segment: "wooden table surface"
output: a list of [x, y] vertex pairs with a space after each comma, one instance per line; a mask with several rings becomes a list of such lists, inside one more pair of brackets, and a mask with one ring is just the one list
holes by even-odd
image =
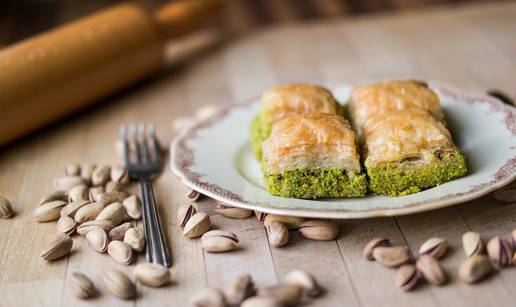
[[[516, 225], [516, 206], [498, 203], [490, 196], [457, 206], [416, 215], [362, 220], [339, 221], [341, 235], [336, 241], [322, 242], [305, 240], [297, 233], [291, 233], [291, 242], [284, 248], [273, 248], [269, 244], [262, 224], [255, 219], [233, 220], [218, 216], [211, 218], [216, 226], [239, 234], [243, 249], [225, 254], [202, 253], [199, 241], [186, 239], [176, 222], [176, 209], [186, 202], [183, 185], [167, 169], [156, 183], [156, 191], [173, 257], [173, 285], [156, 290], [138, 285], [139, 298], [132, 301], [119, 300], [103, 291], [98, 298], [85, 302], [74, 299], [65, 283], [73, 271], [84, 271], [101, 289], [100, 276], [107, 268], [117, 268], [130, 273], [132, 269], [115, 263], [109, 256], [96, 253], [80, 238], [74, 240], [74, 252], [65, 259], [48, 264], [39, 258], [40, 251], [55, 233], [55, 223], [37, 224], [31, 215], [40, 197], [50, 191], [52, 178], [60, 175], [68, 162], [112, 163], [116, 161], [114, 145], [118, 124], [136, 121], [156, 122], [162, 143], [171, 141], [176, 133], [172, 128], [174, 119], [193, 115], [201, 106], [248, 98], [273, 85], [298, 81], [330, 84], [375, 78], [416, 78], [437, 80], [475, 89], [497, 88], [515, 92], [514, 73], [516, 69], [516, 3], [479, 4], [397, 14], [380, 15], [336, 21], [271, 28], [227, 44], [198, 59], [191, 65], [175, 69], [128, 92], [112, 97], [110, 103], [92, 109], [3, 150], [0, 157], [0, 193], [10, 198], [17, 213], [13, 219], [0, 221], [0, 306], [85, 306], [93, 304], [100, 306], [186, 306], [189, 297], [205, 286], [223, 286], [242, 273], [251, 273], [258, 286], [272, 285], [282, 280], [284, 275], [291, 270], [301, 268], [314, 273], [327, 292], [325, 296], [313, 302], [313, 306], [514, 306], [516, 299], [516, 269], [505, 269], [477, 285], [467, 285], [458, 280], [456, 269], [464, 257], [461, 248], [461, 235], [468, 230], [479, 231], [486, 238], [499, 234], [507, 235]], [[432, 236], [447, 238], [452, 248], [442, 262], [450, 280], [444, 287], [421, 286], [411, 293], [403, 293], [394, 287], [393, 280], [395, 272], [364, 260], [361, 255], [364, 246], [372, 237], [385, 236], [398, 244], [408, 244], [414, 253], [423, 241]]]

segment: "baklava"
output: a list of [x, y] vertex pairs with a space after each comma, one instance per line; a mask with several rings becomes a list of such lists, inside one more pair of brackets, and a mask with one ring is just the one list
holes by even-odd
[[436, 186], [456, 178], [463, 176], [467, 173], [466, 160], [459, 150], [454, 144], [450, 133], [444, 122], [443, 112], [437, 94], [423, 83], [412, 81], [391, 81], [358, 87], [352, 93], [349, 107], [353, 124], [360, 133], [361, 142], [363, 146], [364, 165], [369, 179], [369, 189], [377, 194], [388, 195], [403, 195], [418, 192], [424, 189]]
[[367, 191], [367, 183], [366, 176], [361, 170], [360, 160], [355, 135], [348, 122], [342, 116], [330, 114], [315, 113], [302, 115], [295, 114], [283, 118], [273, 125], [269, 136], [263, 143], [263, 155], [262, 168], [264, 172], [266, 186], [271, 194], [286, 197], [313, 199], [323, 197], [357, 197], [364, 196]]
[[333, 114], [340, 114], [342, 109], [333, 96], [331, 92], [324, 88], [319, 86], [307, 84], [292, 84], [272, 88], [264, 93], [261, 98], [261, 109], [259, 114], [253, 121], [250, 128], [251, 136], [251, 142], [254, 155], [260, 161], [262, 157], [262, 142], [269, 136], [272, 127], [274, 123], [290, 115], [297, 114], [303, 115], [304, 114], [320, 113]]

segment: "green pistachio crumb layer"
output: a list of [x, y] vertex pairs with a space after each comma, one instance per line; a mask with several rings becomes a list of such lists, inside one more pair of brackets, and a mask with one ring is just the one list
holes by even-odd
[[396, 162], [382, 163], [375, 165], [366, 160], [365, 165], [369, 179], [369, 189], [377, 194], [393, 196], [405, 195], [413, 193], [442, 184], [456, 178], [466, 175], [467, 171], [467, 164], [464, 156], [458, 151], [453, 152], [438, 154], [438, 161], [434, 163], [422, 164], [406, 161], [400, 163]]
[[265, 185], [271, 194], [283, 197], [311, 199], [326, 197], [364, 197], [367, 191], [367, 182], [365, 173], [356, 174], [352, 172], [347, 172], [343, 169], [337, 168], [319, 168], [315, 169], [303, 168], [297, 169], [284, 169], [280, 174], [268, 173], [265, 174]]
[[260, 116], [256, 116], [251, 123], [250, 127], [251, 143], [253, 153], [255, 157], [258, 161], [261, 161], [262, 157], [262, 144], [263, 140], [261, 126]]

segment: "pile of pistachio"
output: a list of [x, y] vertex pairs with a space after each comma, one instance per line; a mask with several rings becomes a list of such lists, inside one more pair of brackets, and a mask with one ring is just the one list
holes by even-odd
[[[141, 204], [139, 198], [135, 195], [131, 195], [123, 190], [129, 182], [128, 172], [124, 167], [116, 166], [104, 166], [71, 164], [66, 166], [64, 175], [53, 180], [54, 191], [42, 199], [34, 211], [34, 217], [37, 222], [44, 222], [57, 221], [56, 225], [59, 235], [42, 251], [41, 256], [44, 260], [51, 261], [62, 258], [70, 253], [73, 245], [72, 236], [76, 233], [83, 237], [97, 253], [106, 253], [119, 263], [126, 265], [132, 264], [136, 254], [143, 251], [145, 244], [145, 238], [144, 233], [138, 222], [141, 218]], [[134, 284], [123, 272], [112, 270], [105, 273], [102, 280], [105, 288], [113, 294], [121, 298], [128, 299], [135, 297], [136, 292]], [[167, 283], [169, 279], [169, 270], [159, 265], [143, 263], [136, 266], [134, 272], [135, 279], [146, 285], [153, 286], [160, 286]], [[79, 298], [84, 299], [93, 296], [96, 292], [92, 283], [87, 276], [79, 272], [74, 272], [69, 282], [73, 294]]]
[[[231, 232], [223, 230], [211, 230], [212, 226], [210, 215], [203, 212], [197, 212], [196, 206], [195, 202], [205, 196], [194, 190], [189, 189], [186, 195], [191, 203], [184, 205], [178, 209], [178, 224], [185, 229], [183, 232], [184, 236], [191, 239], [201, 237], [201, 245], [204, 250], [208, 252], [225, 252], [237, 249], [239, 246], [239, 240], [237, 235]], [[306, 220], [305, 218], [297, 217], [275, 215], [254, 211], [256, 218], [263, 223], [267, 231], [269, 242], [272, 246], [279, 247], [285, 246], [289, 240], [289, 230], [299, 230], [303, 236], [309, 239], [326, 241], [338, 238], [338, 226], [333, 222], [326, 220]], [[229, 207], [219, 203], [213, 213], [230, 218], [239, 219], [249, 218], [253, 213], [251, 210], [239, 208]]]
[[285, 282], [275, 286], [257, 289], [250, 274], [246, 274], [238, 277], [223, 291], [217, 288], [208, 288], [204, 289], [191, 298], [192, 305], [198, 307], [221, 307], [230, 306], [253, 307], [272, 307], [293, 306], [301, 304], [305, 304], [321, 295], [323, 291], [313, 276], [305, 271], [299, 270], [289, 272], [285, 277]]
[[[434, 237], [423, 243], [419, 250], [419, 257], [415, 260], [407, 246], [392, 246], [387, 238], [377, 238], [370, 241], [364, 248], [363, 255], [368, 260], [377, 262], [387, 267], [396, 268], [395, 285], [405, 291], [410, 291], [417, 285], [420, 280], [424, 280], [433, 285], [442, 285], [446, 283], [448, 277], [438, 261], [444, 256], [448, 249], [448, 242], [445, 238]], [[463, 234], [462, 239], [464, 252], [467, 257], [458, 268], [458, 277], [466, 283], [476, 283], [494, 271], [496, 267], [501, 268], [516, 265], [516, 255], [514, 251], [516, 244], [516, 230], [514, 230], [510, 241], [498, 236], [492, 238], [488, 241], [486, 249], [479, 233], [469, 231]], [[487, 250], [487, 256], [483, 253]]]

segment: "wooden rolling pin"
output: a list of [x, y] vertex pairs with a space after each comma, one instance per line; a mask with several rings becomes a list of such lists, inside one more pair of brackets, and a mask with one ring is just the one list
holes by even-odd
[[223, 0], [185, 0], [169, 4], [159, 9], [153, 14], [135, 5], [123, 4], [115, 6], [79, 20], [22, 41], [0, 51], [0, 146], [99, 99], [132, 83], [160, 69], [163, 64], [163, 48], [165, 40], [186, 34], [215, 22], [221, 15]]

